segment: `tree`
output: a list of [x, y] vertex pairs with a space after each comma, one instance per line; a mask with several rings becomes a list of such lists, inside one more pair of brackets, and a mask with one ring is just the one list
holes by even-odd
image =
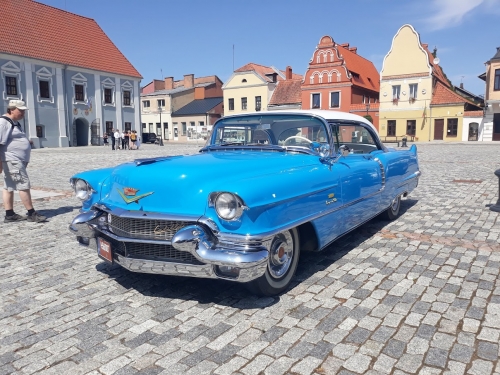
[[373, 117], [372, 119], [371, 115], [367, 115], [363, 116], [363, 117], [372, 123], [373, 123]]

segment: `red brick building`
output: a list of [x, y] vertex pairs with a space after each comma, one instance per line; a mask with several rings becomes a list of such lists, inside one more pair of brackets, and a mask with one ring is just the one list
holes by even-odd
[[379, 74], [372, 62], [357, 54], [357, 47], [351, 47], [347, 44], [338, 44], [329, 36], [323, 36], [316, 48], [311, 59], [302, 84], [302, 109], [317, 109], [336, 110], [355, 113], [362, 116], [370, 115], [373, 123], [378, 129], [378, 122]]

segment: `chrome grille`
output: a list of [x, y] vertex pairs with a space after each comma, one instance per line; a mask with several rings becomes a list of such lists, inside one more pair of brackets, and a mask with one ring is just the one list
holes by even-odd
[[108, 224], [112, 232], [119, 236], [131, 238], [161, 240], [171, 240], [174, 234], [179, 230], [195, 222], [177, 221], [157, 220], [147, 219], [125, 218], [113, 215], [111, 215], [111, 224]]
[[176, 250], [173, 246], [169, 245], [144, 243], [122, 242], [114, 239], [101, 233], [99, 236], [111, 243], [113, 253], [132, 258], [137, 258], [162, 261], [166, 261], [180, 263], [186, 263], [196, 265], [200, 265], [204, 264], [199, 261], [190, 253]]

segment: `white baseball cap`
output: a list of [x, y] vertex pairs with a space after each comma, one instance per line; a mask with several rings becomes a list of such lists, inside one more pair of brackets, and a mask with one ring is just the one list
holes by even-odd
[[28, 109], [25, 102], [21, 100], [10, 100], [8, 104], [8, 108], [10, 109], [17, 108], [21, 110], [26, 110]]

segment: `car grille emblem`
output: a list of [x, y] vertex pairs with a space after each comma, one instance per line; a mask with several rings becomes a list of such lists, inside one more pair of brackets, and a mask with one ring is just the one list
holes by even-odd
[[120, 189], [116, 189], [124, 201], [128, 204], [135, 202], [138, 203], [139, 200], [154, 193], [155, 192], [150, 192], [136, 196], [136, 195], [139, 190], [139, 189], [130, 188], [126, 187], [127, 188], [123, 188], [123, 193]]

